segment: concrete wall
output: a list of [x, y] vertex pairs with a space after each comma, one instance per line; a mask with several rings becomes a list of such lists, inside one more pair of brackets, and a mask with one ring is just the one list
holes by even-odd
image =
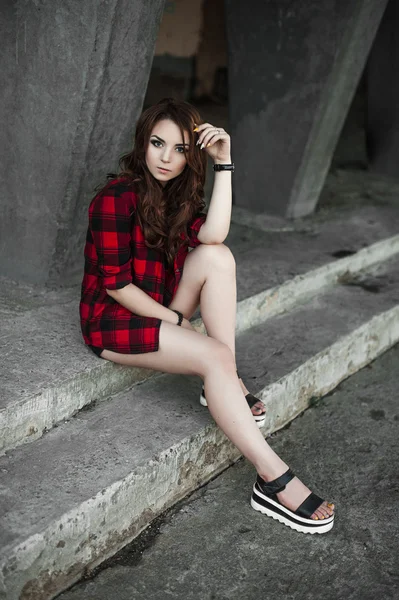
[[364, 71], [350, 106], [339, 139], [335, 148], [333, 157], [331, 163], [331, 168], [349, 168], [366, 170], [369, 166], [367, 150], [366, 135], [367, 109], [367, 79]]
[[[164, 95], [187, 96], [190, 82], [197, 67], [197, 95], [210, 95], [217, 71], [225, 65], [225, 32], [228, 36], [230, 116], [235, 165], [235, 203], [259, 211], [298, 216], [314, 210], [339, 134], [387, 0], [372, 0], [288, 2], [253, 0], [252, 7], [229, 0], [200, 0], [109, 0], [103, 3], [98, 0], [3, 0], [0, 6], [0, 30], [3, 50], [0, 60], [2, 128], [0, 134], [1, 217], [0, 222], [0, 274], [24, 281], [53, 285], [76, 283], [82, 278], [84, 241], [87, 227], [87, 208], [94, 189], [108, 170], [116, 168], [118, 157], [131, 147], [135, 123], [143, 107], [145, 94], [152, 103]], [[159, 70], [179, 64], [182, 86], [176, 85], [179, 75], [164, 88], [147, 86], [151, 69], [159, 60]]]
[[247, 4], [226, 0], [226, 15], [229, 61], [229, 100], [233, 153], [236, 166], [235, 183], [235, 200], [238, 205], [291, 217], [303, 216], [314, 210], [343, 124], [386, 4], [386, 0], [353, 0], [345, 2], [326, 0], [287, 1], [283, 3], [278, 0], [253, 0], [250, 11]]
[[374, 171], [399, 179], [399, 4], [397, 0], [390, 0], [381, 23], [370, 57], [367, 72], [368, 102], [368, 122], [367, 127], [369, 155], [371, 167]]
[[151, 6], [144, 0], [111, 0], [107, 2], [71, 0], [44, 0], [33, 2], [22, 0], [2, 0], [0, 11], [0, 30], [3, 50], [0, 60], [1, 86], [0, 107], [3, 117], [3, 126], [0, 132], [1, 219], [0, 224], [0, 274], [35, 283], [69, 283], [81, 278], [83, 263], [83, 247], [87, 221], [87, 207], [93, 188], [115, 164], [119, 155], [131, 146], [134, 124], [141, 111], [163, 8], [164, 0], [152, 0]]

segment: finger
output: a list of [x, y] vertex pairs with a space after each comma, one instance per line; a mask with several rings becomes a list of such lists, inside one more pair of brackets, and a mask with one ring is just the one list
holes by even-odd
[[228, 138], [227, 134], [225, 134], [220, 133], [220, 134], [215, 133], [215, 134], [211, 133], [205, 137], [201, 145], [201, 147], [208, 147], [214, 145], [217, 141], [225, 139], [229, 139]]
[[[204, 134], [203, 141], [206, 144], [210, 142], [215, 136], [220, 136], [221, 138], [225, 137], [229, 137], [229, 136], [223, 129], [217, 128], [213, 128], [213, 129], [209, 131]], [[214, 138], [213, 141], [215, 141]]]
[[213, 132], [215, 135], [219, 129], [219, 133], [224, 133], [224, 129], [218, 128], [212, 125], [210, 125], [206, 127], [206, 128], [199, 132], [199, 137], [197, 141], [198, 146], [199, 145], [204, 142], [205, 137], [209, 135]]
[[205, 147], [209, 146], [216, 142], [221, 137], [220, 134], [216, 134], [212, 135], [211, 133], [204, 137], [200, 146], [201, 149]]
[[215, 132], [215, 128], [213, 127], [207, 127], [207, 128], [200, 132], [199, 131], [199, 136], [197, 141], [197, 145], [201, 145], [203, 143], [206, 136], [210, 134], [209, 133], [213, 131]]
[[202, 123], [204, 124], [197, 125], [195, 129], [193, 130], [199, 133], [202, 132], [205, 128], [209, 127], [213, 127], [214, 126], [209, 123]]
[[198, 139], [203, 138], [204, 135], [206, 130], [209, 130], [210, 127], [212, 127], [209, 123], [205, 123], [198, 126], [194, 129], [194, 132], [198, 133]]

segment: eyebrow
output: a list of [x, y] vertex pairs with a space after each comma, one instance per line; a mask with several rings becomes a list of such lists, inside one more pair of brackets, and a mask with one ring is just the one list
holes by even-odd
[[[154, 134], [150, 137], [155, 137], [162, 142], [165, 143], [165, 140], [164, 140], [158, 136]], [[179, 144], [174, 145], [176, 146], [189, 146], [189, 144], [187, 143], [181, 143]]]

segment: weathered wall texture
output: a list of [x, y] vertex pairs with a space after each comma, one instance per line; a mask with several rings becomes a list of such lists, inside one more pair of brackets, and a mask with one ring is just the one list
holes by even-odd
[[399, 5], [398, 0], [390, 0], [384, 15], [371, 53], [367, 71], [368, 105], [368, 143], [371, 166], [377, 172], [399, 179]]
[[93, 188], [115, 164], [119, 155], [131, 145], [134, 124], [140, 113], [150, 71], [164, 0], [152, 0], [151, 5], [143, 0], [110, 0], [106, 2], [73, 0], [53, 1], [4, 0], [1, 4], [0, 29], [3, 50], [0, 60], [1, 84], [0, 109], [4, 118], [0, 136], [1, 217], [0, 224], [0, 273], [21, 280], [40, 283], [67, 283], [81, 276], [83, 265], [83, 247], [87, 221], [87, 207]]
[[[323, 0], [252, 1], [250, 11], [245, 3], [222, 0], [93, 0], [3, 0], [0, 6], [0, 31], [3, 51], [0, 58], [2, 128], [0, 134], [1, 217], [0, 222], [0, 274], [20, 280], [42, 284], [69, 284], [81, 281], [88, 206], [95, 187], [109, 170], [116, 168], [119, 156], [131, 147], [135, 124], [146, 100], [149, 105], [165, 95], [187, 98], [190, 90], [194, 96], [211, 95], [217, 73], [225, 67], [225, 33], [228, 39], [230, 129], [236, 170], [234, 190], [236, 204], [264, 212], [300, 216], [313, 211], [341, 129], [387, 1], [383, 0], [351, 0], [346, 2]], [[386, 140], [392, 131], [385, 122], [378, 156], [384, 161], [389, 152]], [[394, 91], [389, 104], [392, 120], [398, 91]], [[197, 68], [197, 88], [191, 87]], [[154, 78], [147, 89], [151, 68]], [[376, 56], [386, 53], [386, 45]]]
[[325, 0], [287, 1], [283, 3], [278, 0], [253, 0], [250, 11], [247, 4], [226, 0], [226, 15], [229, 61], [229, 105], [234, 156], [237, 169], [235, 176], [235, 200], [238, 205], [291, 217], [301, 216], [313, 212], [345, 118], [386, 5], [386, 0], [351, 0], [347, 2]]

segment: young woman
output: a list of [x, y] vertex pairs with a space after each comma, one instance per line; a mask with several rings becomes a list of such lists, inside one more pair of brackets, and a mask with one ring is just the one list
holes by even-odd
[[[218, 426], [255, 467], [258, 475], [252, 492], [251, 505], [257, 510], [303, 532], [324, 533], [333, 527], [335, 507], [309, 491], [268, 445], [258, 428], [265, 418], [265, 405], [249, 393], [236, 371], [235, 354], [236, 282], [234, 256], [223, 243], [229, 231], [232, 200], [231, 184], [232, 170], [230, 137], [224, 129], [202, 122], [199, 112], [189, 103], [167, 98], [143, 112], [136, 126], [134, 149], [119, 159], [120, 171], [94, 197], [89, 208], [89, 224], [85, 249], [85, 269], [80, 306], [81, 325], [85, 343], [101, 358], [123, 365], [149, 368], [165, 372], [198, 375], [204, 382], [201, 400], [209, 409]], [[215, 172], [213, 192], [207, 214], [202, 213], [207, 154], [213, 159]], [[195, 331], [188, 321], [199, 305], [208, 336]]]

